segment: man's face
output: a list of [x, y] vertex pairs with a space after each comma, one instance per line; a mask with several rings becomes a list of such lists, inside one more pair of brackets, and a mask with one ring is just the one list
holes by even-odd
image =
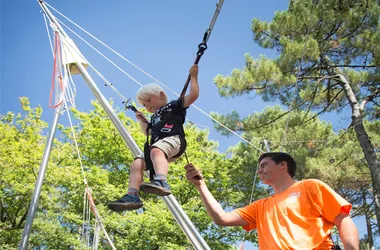
[[278, 164], [269, 157], [265, 157], [267, 158], [262, 159], [259, 165], [258, 171], [257, 172], [259, 175], [262, 182], [269, 185], [274, 183], [283, 175], [282, 166], [283, 166], [283, 162]]

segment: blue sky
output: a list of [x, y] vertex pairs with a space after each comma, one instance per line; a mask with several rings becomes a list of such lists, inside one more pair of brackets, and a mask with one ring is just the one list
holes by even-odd
[[[131, 61], [177, 92], [181, 92], [191, 66], [194, 61], [197, 48], [211, 20], [217, 0], [208, 0], [178, 1], [174, 0], [148, 1], [129, 0], [101, 1], [88, 0], [74, 1], [51, 0], [48, 3]], [[33, 107], [40, 105], [43, 109], [43, 119], [50, 123], [54, 112], [48, 105], [51, 82], [53, 60], [42, 14], [36, 1], [23, 0], [1, 1], [1, 55], [0, 114], [4, 114], [9, 111], [20, 112], [19, 97], [27, 95]], [[265, 107], [273, 104], [264, 102], [252, 96], [225, 99], [220, 97], [212, 79], [218, 74], [229, 75], [232, 69], [244, 67], [244, 54], [249, 53], [256, 58], [261, 54], [271, 57], [277, 56], [273, 51], [260, 49], [253, 41], [253, 37], [250, 27], [252, 18], [270, 21], [275, 11], [287, 9], [288, 0], [268, 0], [264, 1], [250, 0], [226, 0], [210, 38], [207, 49], [199, 64], [200, 97], [195, 104], [207, 113], [213, 111], [224, 113], [237, 109], [242, 116], [255, 112], [259, 112]], [[84, 56], [126, 97], [134, 99], [136, 92], [140, 86], [128, 78], [67, 30], [69, 36], [74, 40]], [[199, 125], [210, 127], [210, 139], [219, 141], [221, 152], [240, 141], [237, 137], [223, 137], [214, 131], [210, 119], [192, 107], [189, 111], [188, 118]], [[67, 24], [131, 75], [143, 84], [154, 81], [117, 57], [86, 35], [79, 31], [57, 14], [56, 16]], [[86, 111], [91, 109], [90, 100], [96, 99], [80, 76], [73, 76], [77, 89], [76, 103], [79, 110]], [[122, 107], [121, 100], [93, 74], [91, 74], [106, 98], [113, 98], [116, 106]], [[348, 116], [337, 117], [332, 114], [321, 118], [331, 121], [336, 129], [349, 125]], [[176, 99], [175, 95], [168, 92], [170, 99]], [[60, 122], [67, 123], [65, 115]], [[244, 249], [254, 249], [251, 245]], [[129, 115], [134, 116], [130, 111]]]

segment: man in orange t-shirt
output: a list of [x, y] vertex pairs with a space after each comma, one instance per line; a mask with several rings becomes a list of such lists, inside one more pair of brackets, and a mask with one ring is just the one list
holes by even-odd
[[191, 164], [185, 166], [187, 179], [197, 187], [209, 215], [216, 224], [226, 226], [241, 226], [248, 231], [257, 229], [258, 235], [258, 242], [260, 249], [268, 250], [281, 249], [302, 249], [306, 250], [315, 249], [333, 249], [333, 243], [330, 236], [332, 226], [337, 226], [341, 240], [346, 250], [359, 250], [359, 241], [358, 230], [349, 215], [351, 205], [326, 184], [318, 180], [310, 179], [297, 182], [293, 178], [296, 171], [296, 162], [289, 154], [277, 152], [272, 152], [260, 155], [258, 173], [263, 183], [270, 185], [273, 189], [274, 195], [268, 198], [260, 199], [245, 207], [237, 209], [231, 212], [225, 212], [208, 189], [200, 172]]

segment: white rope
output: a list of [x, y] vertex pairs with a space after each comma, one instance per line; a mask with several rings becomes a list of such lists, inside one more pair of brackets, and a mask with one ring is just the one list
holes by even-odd
[[[70, 106], [76, 108], [75, 101], [76, 91], [76, 87], [74, 82], [71, 76], [71, 73], [68, 67], [70, 66], [66, 65], [64, 66], [63, 67], [65, 72], [64, 73], [65, 78], [66, 76], [66, 81], [64, 81], [64, 94], [66, 101], [70, 103], [72, 105]], [[64, 49], [65, 44], [61, 36], [61, 53], [66, 57], [64, 58], [68, 58], [67, 51], [68, 50]], [[70, 50], [70, 54], [74, 57]], [[63, 65], [63, 64], [64, 63], [60, 64]]]
[[83, 176], [83, 181], [86, 186], [88, 185], [88, 183], [86, 179], [86, 176], [83, 165], [81, 158], [81, 156], [77, 142], [76, 136], [75, 133], [71, 119], [71, 118], [68, 106], [65, 100], [64, 104], [67, 111], [69, 122], [73, 138], [74, 144], [80, 165], [82, 174]]
[[89, 249], [90, 235], [89, 236], [90, 224], [90, 207], [87, 198], [86, 189], [84, 193], [83, 213], [82, 235], [82, 241], [83, 243], [86, 247], [86, 249]]
[[[80, 52], [77, 48], [72, 46], [68, 43], [66, 44], [72, 49], [76, 51], [79, 56], [90, 66], [90, 68], [94, 70], [94, 71], [106, 84], [108, 86], [124, 101], [127, 101], [127, 98], [124, 97], [113, 85], [113, 84], [108, 81], [92, 64], [86, 60], [86, 59]], [[126, 75], [141, 86], [143, 86], [143, 84], [142, 84], [126, 72], [119, 67], [119, 66], [112, 62], [109, 58], [105, 56], [85, 40], [58, 19], [56, 18], [58, 22], [59, 22], [83, 41], [97, 52], [103, 56], [103, 57], [120, 70]]]
[[49, 43], [53, 57], [54, 57], [54, 51], [52, 43], [51, 36], [49, 30], [47, 21], [46, 16], [43, 12], [44, 21], [46, 29], [47, 35], [48, 35]]
[[[85, 245], [86, 245], [86, 249], [88, 249], [89, 243], [89, 236], [88, 232], [89, 222], [89, 205], [86, 196], [86, 192], [84, 192], [83, 212], [82, 217], [83, 218], [82, 227], [81, 238]], [[79, 150], [75, 137], [75, 132], [74, 132], [69, 112], [67, 112], [75, 143], [79, 161], [81, 166], [82, 174], [84, 177], [84, 182], [86, 186], [88, 184], [87, 183], [83, 167]], [[44, 13], [44, 18], [47, 34], [48, 34], [49, 42], [53, 57], [54, 57], [54, 50], [52, 45], [52, 41], [48, 27], [46, 17]], [[63, 87], [64, 91], [67, 87], [70, 87], [70, 84], [66, 85], [67, 74], [66, 76], [67, 72], [72, 83], [73, 83], [71, 76], [71, 74], [64, 67], [65, 76], [64, 74]], [[64, 102], [65, 108], [67, 110], [68, 110], [68, 106], [65, 100], [71, 100], [69, 99], [71, 98], [67, 99], [64, 97], [62, 97]], [[54, 31], [54, 29], [52, 23], [50, 24]], [[75, 94], [73, 94], [73, 102], [74, 100]], [[56, 63], [60, 67], [61, 64]], [[60, 45], [62, 48], [62, 41]], [[73, 84], [73, 85], [75, 89], [75, 85]], [[75, 108], [75, 104], [74, 102], [74, 106]], [[70, 96], [70, 91], [69, 94]]]
[[88, 42], [75, 32], [71, 29], [65, 24], [63, 22], [56, 18], [59, 23], [61, 24], [70, 31], [74, 34], [90, 47], [98, 53], [109, 62], [114, 66], [120, 70], [123, 73], [135, 82], [141, 86], [143, 86], [143, 84], [142, 84], [137, 80], [129, 74], [126, 72], [111, 60], [106, 56], [98, 50]]
[[86, 222], [87, 220], [87, 226], [86, 235], [87, 245], [86, 243], [87, 249], [90, 245], [90, 230], [91, 226], [90, 222], [91, 218], [91, 210], [90, 203], [87, 207], [86, 211], [87, 215], [86, 220], [87, 218]]
[[[88, 188], [88, 182], [87, 182], [85, 173], [78, 144], [77, 141], [70, 114], [69, 109], [67, 102], [67, 99], [62, 96], [65, 107], [67, 111], [69, 122], [73, 137], [73, 139], [77, 153], [80, 164], [83, 177], [83, 181], [86, 187], [85, 190], [89, 189]], [[101, 221], [101, 218], [97, 211], [96, 207], [92, 200], [91, 205], [93, 206], [93, 211], [94, 209], [95, 216], [107, 239], [108, 240], [111, 247], [116, 250], [105, 229]], [[63, 93], [60, 93], [64, 95], [65, 95], [67, 87], [68, 87], [67, 80], [68, 82], [68, 66], [67, 64], [64, 68], [64, 72], [65, 72], [64, 76], [63, 85]], [[89, 234], [89, 230], [86, 229], [86, 225], [89, 229], [90, 225], [91, 224], [84, 222], [83, 225], [84, 225], [84, 229], [83, 229], [85, 236], [85, 240], [87, 241], [87, 245], [88, 247], [90, 243]], [[84, 216], [84, 221], [90, 221], [91, 217], [90, 206]], [[61, 43], [67, 46], [68, 44], [64, 37], [61, 37]], [[86, 211], [86, 205], [87, 203], [84, 204], [84, 208]], [[59, 67], [61, 71], [62, 73], [62, 70], [61, 66]], [[88, 191], [87, 193], [86, 191], [87, 196], [89, 195]], [[70, 53], [72, 53], [70, 49], [69, 48]], [[94, 237], [100, 237], [95, 235]], [[57, 64], [57, 65], [61, 65], [62, 64]], [[92, 196], [90, 196], [91, 198], [92, 199]]]
[[84, 192], [83, 211], [82, 218], [83, 218], [82, 222], [82, 226], [81, 239], [83, 241], [85, 241], [85, 219], [86, 213], [87, 203], [86, 192]]
[[68, 90], [66, 95], [67, 97], [67, 101], [71, 103], [72, 107], [76, 108], [75, 98], [76, 96], [76, 86], [72, 78], [72, 76], [70, 70], [68, 70], [68, 73], [70, 84], [68, 84]]
[[96, 206], [92, 197], [91, 190], [88, 188], [86, 188], [87, 194], [88, 199], [89, 197], [90, 206], [92, 207], [93, 213], [98, 222], [98, 223], [103, 231], [110, 245], [113, 250], [117, 250], [116, 249], [111, 240], [103, 224], [99, 214], [97, 210]]
[[[67, 20], [81, 30], [98, 42], [114, 53], [127, 62], [137, 69], [143, 73], [148, 76], [155, 81], [156, 81], [164, 86], [170, 90], [169, 88], [162, 84], [159, 80], [155, 78], [151, 75], [126, 58], [119, 53], [103, 42], [97, 38], [80, 26], [67, 17], [57, 10], [52, 7], [52, 6], [45, 2], [45, 4]], [[77, 34], [70, 29], [69, 30], [75, 34], [79, 37]], [[61, 24], [63, 23], [61, 21], [57, 19]], [[67, 27], [66, 24], [65, 27]]]
[[[74, 129], [72, 123], [68, 108], [67, 103], [68, 102], [64, 101], [65, 105], [65, 107], [68, 111], [68, 115], [69, 121], [73, 136], [73, 140], [77, 151], [78, 157], [80, 164], [83, 176], [83, 180], [86, 187], [85, 189], [86, 191], [87, 196], [91, 198], [91, 204], [89, 205], [93, 206], [94, 216], [95, 214], [96, 219], [100, 225], [108, 241], [112, 248], [112, 249], [116, 250], [104, 227], [100, 216], [96, 208], [96, 206], [94, 202], [93, 201], [92, 197], [87, 190], [89, 190], [88, 184], [86, 178], [83, 165], [81, 160], [81, 156], [76, 138]], [[89, 210], [90, 215], [89, 216], [91, 215], [90, 211]]]
[[100, 231], [101, 227], [97, 220], [95, 220], [95, 226], [93, 243], [93, 250], [97, 250], [98, 248], [99, 241], [100, 237]]

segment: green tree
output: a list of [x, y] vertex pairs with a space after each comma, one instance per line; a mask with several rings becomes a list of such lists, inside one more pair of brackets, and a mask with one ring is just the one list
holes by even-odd
[[[325, 112], [339, 112], [348, 106], [351, 110], [352, 120], [349, 128], [354, 130], [370, 170], [374, 191], [377, 223], [380, 227], [380, 163], [376, 155], [375, 148], [363, 123], [365, 119], [371, 120], [378, 119], [379, 113], [380, 45], [380, 37], [379, 20], [380, 10], [379, 1], [373, 0], [364, 1], [348, 0], [294, 0], [289, 3], [288, 10], [276, 12], [272, 21], [268, 22], [252, 19], [252, 29], [255, 42], [261, 47], [275, 50], [279, 54], [278, 58], [270, 59], [263, 56], [256, 60], [246, 54], [246, 66], [242, 69], [236, 69], [232, 71], [231, 76], [216, 76], [215, 81], [222, 96], [239, 96], [254, 91], [266, 101], [273, 101], [277, 100], [293, 109], [313, 110], [318, 115]], [[310, 118], [301, 120], [300, 124], [314, 121]]]
[[[93, 101], [94, 110], [87, 113], [74, 110], [74, 129], [81, 155], [79, 159], [73, 140], [72, 129], [65, 125], [59, 125], [60, 137], [54, 141], [36, 215], [29, 240], [29, 248], [40, 249], [80, 249], [85, 248], [81, 238], [83, 221], [82, 217], [83, 213], [84, 176], [92, 190], [95, 203], [106, 229], [117, 249], [192, 249], [191, 245], [160, 197], [142, 195], [144, 206], [142, 210], [120, 214], [110, 211], [106, 205], [109, 200], [114, 200], [126, 192], [129, 173], [129, 165], [133, 160], [133, 156], [98, 103]], [[1, 202], [0, 211], [0, 245], [5, 248], [15, 248], [20, 240], [29, 204], [33, 191], [46, 140], [44, 133], [47, 124], [41, 120], [42, 108], [30, 108], [28, 100], [22, 97], [23, 113], [16, 115], [9, 113], [2, 118], [0, 130], [1, 150], [0, 158], [1, 182], [0, 198]], [[201, 168], [216, 196], [226, 206], [232, 205], [244, 194], [238, 188], [230, 185], [234, 167], [225, 156], [217, 151], [217, 143], [208, 140], [208, 132], [188, 123], [186, 130], [188, 145], [187, 152], [189, 160]], [[176, 198], [212, 249], [234, 249], [233, 245], [240, 239], [242, 230], [238, 228], [223, 228], [214, 225], [205, 210], [197, 192], [190, 183], [186, 181], [184, 174], [185, 159], [181, 158], [170, 166], [169, 182]], [[138, 124], [118, 109], [117, 114], [138, 144], [142, 146], [146, 138], [141, 132]], [[110, 249], [102, 232], [98, 249]], [[87, 226], [87, 232], [94, 233], [94, 218]]]
[[[46, 122], [41, 120], [42, 109], [40, 107], [34, 108], [30, 108], [28, 98], [21, 98], [21, 105], [23, 113], [15, 115], [10, 112], [2, 117], [0, 125], [0, 170], [1, 174], [0, 181], [0, 245], [5, 249], [15, 249], [20, 239], [27, 215], [29, 204], [34, 188], [46, 141], [43, 131], [47, 126]], [[80, 215], [71, 213], [64, 208], [63, 204], [66, 201], [59, 196], [63, 193], [59, 185], [64, 183], [68, 179], [73, 178], [72, 171], [59, 165], [61, 161], [56, 149], [52, 151], [52, 160], [48, 167], [47, 177], [41, 193], [40, 202], [33, 228], [33, 233], [30, 238], [30, 242], [29, 247], [36, 247], [36, 249], [40, 249], [46, 246], [56, 249], [62, 249], [68, 246], [81, 246], [77, 236], [73, 235], [70, 228], [62, 226], [58, 219], [59, 216], [65, 215], [65, 219], [62, 222], [73, 220], [80, 220]], [[60, 143], [56, 141], [56, 147], [61, 147]]]

